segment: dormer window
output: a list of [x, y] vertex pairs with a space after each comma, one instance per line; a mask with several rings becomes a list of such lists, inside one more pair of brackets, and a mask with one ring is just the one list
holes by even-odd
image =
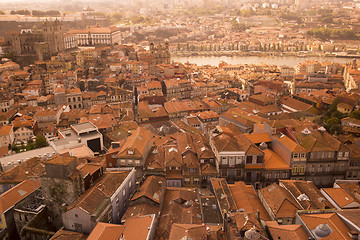
[[134, 151], [130, 149], [129, 148], [127, 152], [129, 155], [133, 155], [134, 153]]

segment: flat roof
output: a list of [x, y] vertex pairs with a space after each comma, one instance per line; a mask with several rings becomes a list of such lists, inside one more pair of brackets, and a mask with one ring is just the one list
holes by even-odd
[[[20, 161], [23, 162], [34, 157], [39, 157], [43, 159], [47, 159], [53, 156], [56, 152], [54, 148], [50, 146], [40, 148], [28, 151], [6, 156], [0, 158], [0, 162], [2, 166], [4, 171], [8, 170], [18, 165], [19, 164], [18, 160], [22, 160]], [[11, 163], [10, 165], [7, 163]]]
[[97, 130], [96, 126], [90, 122], [84, 122], [86, 123], [81, 123], [72, 125], [70, 126], [73, 130], [79, 134], [91, 131]]

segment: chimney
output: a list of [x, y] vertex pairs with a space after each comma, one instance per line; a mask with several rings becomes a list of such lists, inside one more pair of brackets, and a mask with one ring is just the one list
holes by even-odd
[[114, 148], [119, 148], [120, 147], [120, 143], [118, 142], [111, 142], [111, 147]]
[[350, 231], [349, 233], [348, 231], [349, 236], [353, 239], [359, 239], [359, 232], [354, 231]]

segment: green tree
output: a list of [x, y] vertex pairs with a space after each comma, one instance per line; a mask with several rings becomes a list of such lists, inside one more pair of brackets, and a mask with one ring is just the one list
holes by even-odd
[[16, 56], [14, 52], [12, 51], [8, 51], [10, 52], [4, 53], [2, 57], [5, 58], [11, 59], [12, 61], [16, 61]]
[[342, 133], [342, 128], [340, 124], [340, 120], [338, 118], [334, 117], [332, 118], [331, 118], [326, 121], [326, 125], [325, 127], [329, 133], [333, 134], [335, 133], [339, 134]]
[[112, 13], [110, 16], [111, 22], [114, 23], [119, 22], [122, 18], [122, 14], [118, 12], [114, 12], [116, 13]]
[[35, 148], [39, 148], [44, 147], [48, 145], [46, 139], [43, 135], [37, 135], [36, 137], [35, 144]]
[[360, 110], [356, 110], [352, 112], [351, 111], [350, 117], [357, 119], [359, 119], [360, 121]]

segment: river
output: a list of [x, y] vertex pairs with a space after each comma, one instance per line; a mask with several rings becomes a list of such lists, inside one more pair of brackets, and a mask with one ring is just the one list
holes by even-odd
[[347, 63], [353, 60], [350, 58], [346, 58], [324, 57], [308, 57], [286, 56], [265, 56], [261, 57], [257, 56], [231, 56], [233, 57], [227, 56], [190, 56], [188, 57], [171, 57], [172, 61], [183, 63], [187, 62], [196, 64], [200, 66], [203, 65], [208, 65], [217, 66], [222, 61], [233, 65], [240, 64], [260, 64], [262, 63], [270, 65], [279, 65], [277, 66], [285, 65], [289, 66], [294, 67], [299, 63], [303, 62], [307, 60], [316, 60], [320, 62], [328, 61], [330, 62]]

